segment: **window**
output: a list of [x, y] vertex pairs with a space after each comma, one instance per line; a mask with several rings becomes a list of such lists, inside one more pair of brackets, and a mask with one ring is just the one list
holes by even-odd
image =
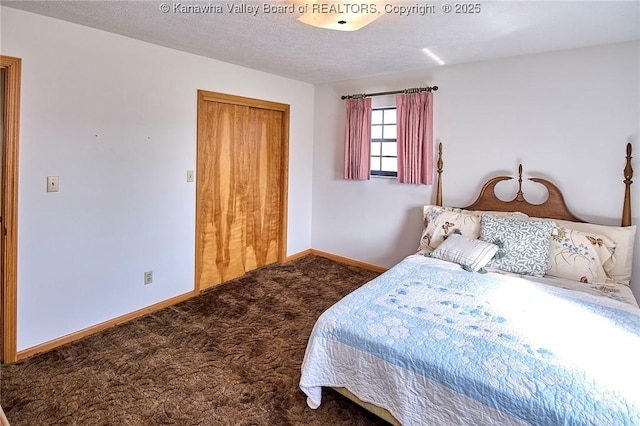
[[371, 133], [371, 176], [384, 176], [397, 177], [397, 136], [396, 113], [396, 107], [387, 107], [383, 108], [372, 108]]

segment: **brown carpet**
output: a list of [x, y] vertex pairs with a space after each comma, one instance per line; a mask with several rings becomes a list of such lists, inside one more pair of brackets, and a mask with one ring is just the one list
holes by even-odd
[[192, 299], [15, 364], [0, 366], [0, 402], [12, 426], [68, 424], [77, 425], [381, 425], [385, 423], [331, 390], [324, 390], [322, 406], [317, 410], [308, 409], [304, 395], [299, 389], [300, 368], [309, 334], [320, 313], [343, 296], [375, 277], [375, 273], [314, 256], [309, 256], [290, 263], [265, 267], [210, 290]]

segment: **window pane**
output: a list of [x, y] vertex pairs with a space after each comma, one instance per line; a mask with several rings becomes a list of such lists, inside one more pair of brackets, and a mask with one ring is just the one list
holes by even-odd
[[395, 158], [381, 158], [381, 162], [382, 170], [386, 171], [390, 171], [397, 172], [397, 159]]
[[382, 126], [380, 125], [376, 125], [378, 126], [372, 126], [371, 133], [371, 138], [374, 139], [381, 139], [382, 137]]
[[372, 110], [372, 124], [382, 124], [383, 115], [383, 111], [381, 110]]
[[381, 143], [379, 142], [372, 142], [371, 147], [371, 155], [374, 156], [380, 156], [381, 154]]
[[395, 125], [385, 125], [384, 128], [383, 137], [386, 139], [396, 139], [397, 135], [397, 126]]
[[371, 165], [370, 169], [373, 171], [379, 171], [380, 169], [380, 157], [371, 157]]
[[397, 143], [395, 142], [386, 142], [382, 143], [381, 151], [381, 155], [386, 156], [397, 156]]
[[396, 109], [386, 109], [388, 110], [384, 110], [384, 123], [387, 124], [395, 124], [396, 122]]

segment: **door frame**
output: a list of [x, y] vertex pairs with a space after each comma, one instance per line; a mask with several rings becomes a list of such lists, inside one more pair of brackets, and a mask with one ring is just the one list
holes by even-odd
[[1, 309], [0, 322], [2, 337], [2, 349], [0, 353], [0, 362], [11, 363], [17, 361], [17, 267], [18, 173], [19, 129], [21, 74], [21, 58], [0, 56], [0, 67], [5, 70], [3, 115], [2, 175], [2, 193], [0, 211], [2, 218], [0, 230], [2, 273], [0, 273], [0, 283]]
[[[280, 239], [278, 247], [278, 262], [282, 263], [286, 261], [287, 255], [288, 191], [289, 163], [289, 139], [290, 105], [281, 103], [203, 90], [198, 90], [197, 122], [200, 123], [200, 102], [216, 102], [282, 112], [282, 138], [281, 142], [282, 156], [282, 166], [280, 178]], [[194, 287], [196, 295], [202, 290], [199, 280], [202, 266], [198, 254], [201, 249], [200, 237], [201, 231], [198, 218], [202, 203], [200, 196], [202, 182], [199, 171], [202, 159], [198, 157], [200, 138], [200, 130], [198, 125], [198, 130], [196, 150], [196, 207], [195, 230], [195, 264]]]

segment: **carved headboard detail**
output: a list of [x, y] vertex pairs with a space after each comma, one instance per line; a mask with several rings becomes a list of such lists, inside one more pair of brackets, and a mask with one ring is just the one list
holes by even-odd
[[529, 178], [530, 181], [536, 182], [544, 186], [548, 192], [548, 196], [547, 200], [539, 204], [533, 204], [528, 202], [524, 197], [522, 189], [522, 172], [523, 168], [521, 163], [518, 168], [518, 190], [515, 198], [510, 201], [504, 201], [498, 198], [495, 194], [495, 187], [498, 182], [513, 179], [509, 176], [501, 176], [493, 178], [486, 182], [482, 188], [478, 197], [471, 205], [464, 207], [464, 209], [473, 210], [500, 211], [518, 211], [534, 217], [546, 217], [556, 219], [584, 222], [583, 220], [575, 216], [567, 207], [562, 194], [555, 184], [549, 181], [541, 178]]
[[[518, 168], [518, 190], [514, 199], [510, 201], [504, 201], [495, 196], [495, 186], [502, 181], [514, 179], [510, 176], [500, 176], [490, 179], [483, 185], [477, 198], [471, 205], [462, 208], [470, 210], [503, 211], [519, 211], [530, 216], [584, 222], [570, 211], [565, 203], [563, 195], [557, 186], [548, 180], [541, 178], [530, 178], [528, 179], [542, 185], [548, 190], [548, 198], [540, 204], [529, 203], [524, 197], [522, 189], [522, 163]], [[628, 143], [626, 149], [627, 153], [626, 160], [626, 165], [624, 170], [625, 196], [623, 205], [622, 226], [631, 226], [631, 215], [630, 186], [632, 182], [633, 172], [631, 165], [631, 144]], [[442, 153], [442, 143], [438, 147], [436, 205], [442, 205], [442, 192], [441, 177], [443, 168]]]

